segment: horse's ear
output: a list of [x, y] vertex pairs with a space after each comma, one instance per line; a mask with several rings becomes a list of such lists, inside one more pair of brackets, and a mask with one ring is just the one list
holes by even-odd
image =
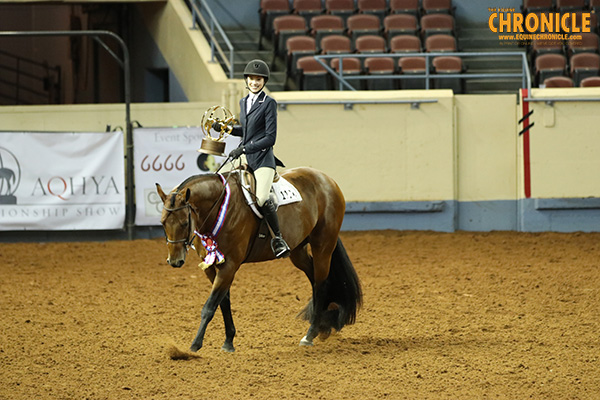
[[191, 195], [191, 192], [189, 188], [187, 188], [185, 196], [185, 201], [188, 202]]
[[157, 192], [163, 203], [165, 202], [167, 196], [166, 195], [159, 184], [157, 182], [156, 184]]

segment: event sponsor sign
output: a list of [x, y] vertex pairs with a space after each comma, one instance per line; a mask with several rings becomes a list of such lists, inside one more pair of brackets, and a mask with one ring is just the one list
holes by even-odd
[[[225, 157], [204, 154], [197, 151], [204, 136], [200, 127], [178, 127], [174, 128], [134, 128], [134, 163], [136, 206], [135, 224], [142, 226], [160, 225], [160, 217], [163, 205], [157, 193], [155, 184], [159, 183], [167, 193], [187, 178], [193, 175], [215, 172], [225, 160]], [[226, 153], [239, 145], [240, 138], [229, 136], [225, 139], [226, 145]]]
[[123, 229], [125, 217], [125, 198], [123, 132], [97, 133], [56, 133], [0, 132], [0, 230], [90, 230]]

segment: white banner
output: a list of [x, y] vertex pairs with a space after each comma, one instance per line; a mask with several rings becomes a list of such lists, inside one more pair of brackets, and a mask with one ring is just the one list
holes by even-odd
[[0, 230], [90, 230], [123, 229], [125, 220], [124, 145], [122, 132], [88, 133], [52, 133], [0, 132]]
[[[193, 175], [215, 172], [227, 157], [212, 156], [197, 152], [204, 136], [200, 127], [182, 127], [180, 128], [134, 128], [134, 147], [136, 211], [135, 225], [160, 225], [160, 217], [163, 205], [156, 191], [155, 183], [159, 183], [165, 192], [169, 192], [187, 178]], [[239, 145], [240, 138], [229, 136], [225, 139], [226, 145], [225, 154]]]

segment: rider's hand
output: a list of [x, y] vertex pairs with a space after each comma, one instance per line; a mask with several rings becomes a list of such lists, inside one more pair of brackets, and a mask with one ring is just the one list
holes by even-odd
[[236, 159], [242, 155], [244, 152], [245, 154], [245, 148], [244, 146], [240, 146], [230, 152], [229, 155], [232, 159]]

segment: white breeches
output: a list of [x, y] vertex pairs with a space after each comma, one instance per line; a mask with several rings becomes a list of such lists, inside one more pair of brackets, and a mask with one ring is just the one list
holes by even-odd
[[275, 170], [269, 167], [262, 167], [253, 172], [256, 180], [256, 190], [257, 202], [258, 206], [262, 207], [269, 198], [271, 188], [275, 173]]

